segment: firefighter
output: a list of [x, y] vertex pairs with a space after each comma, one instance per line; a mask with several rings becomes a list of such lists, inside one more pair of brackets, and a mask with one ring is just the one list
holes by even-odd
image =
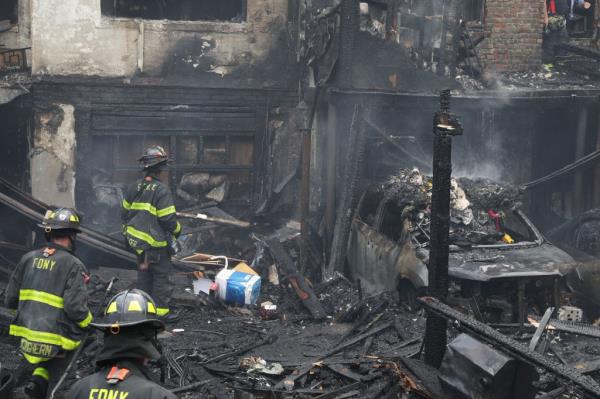
[[66, 208], [47, 211], [41, 226], [44, 230], [47, 242], [44, 246], [23, 256], [11, 276], [6, 292], [5, 303], [8, 308], [17, 309], [17, 314], [9, 329], [10, 334], [20, 338], [20, 349], [27, 363], [34, 366], [30, 382], [24, 388], [30, 398], [45, 398], [49, 388], [53, 387], [66, 368], [73, 352], [80, 344], [84, 331], [93, 319], [87, 304], [86, 284], [89, 278], [86, 267], [74, 254], [76, 236], [80, 231], [80, 220], [75, 210]]
[[109, 303], [102, 319], [90, 324], [104, 332], [104, 340], [103, 347], [96, 359], [98, 372], [77, 382], [67, 395], [67, 399], [100, 399], [104, 398], [127, 399], [173, 399], [178, 398], [172, 393], [153, 382], [146, 367], [148, 360], [158, 360], [161, 356], [157, 339], [157, 333], [164, 330], [164, 324], [157, 316], [155, 304], [148, 294], [138, 289], [132, 289], [120, 293], [113, 297]]
[[159, 146], [154, 146], [147, 149], [144, 155], [139, 159], [144, 175], [142, 179], [130, 186], [122, 203], [122, 218], [124, 234], [130, 247], [136, 252], [138, 259], [138, 282], [137, 287], [148, 293], [156, 300], [158, 316], [162, 318], [164, 322], [177, 322], [178, 316], [170, 312], [169, 305], [172, 289], [169, 278], [172, 269], [171, 256], [177, 252], [177, 237], [181, 231], [181, 225], [177, 220], [175, 208], [170, 190], [163, 182], [166, 178], [169, 158], [165, 150]]

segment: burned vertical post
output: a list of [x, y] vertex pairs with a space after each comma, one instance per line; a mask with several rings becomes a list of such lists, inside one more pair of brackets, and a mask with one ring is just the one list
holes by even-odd
[[301, 273], [305, 272], [307, 268], [308, 258], [309, 223], [310, 209], [310, 169], [311, 147], [311, 133], [309, 127], [308, 115], [309, 111], [305, 101], [301, 100], [296, 109], [297, 113], [297, 124], [302, 138], [301, 165], [300, 203], [300, 212], [301, 232], [300, 247], [299, 268]]
[[[429, 256], [429, 294], [442, 301], [446, 299], [448, 287], [449, 226], [450, 212], [450, 195], [452, 166], [451, 162], [452, 136], [462, 134], [462, 128], [456, 117], [449, 112], [450, 102], [450, 90], [443, 90], [440, 97], [441, 109], [434, 116], [433, 180], [432, 194], [430, 251]], [[428, 312], [424, 345], [426, 363], [435, 367], [440, 367], [447, 343], [446, 328], [446, 320]]]

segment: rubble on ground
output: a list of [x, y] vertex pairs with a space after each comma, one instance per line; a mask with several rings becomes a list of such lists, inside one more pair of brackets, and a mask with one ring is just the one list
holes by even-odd
[[[441, 370], [426, 366], [421, 359], [426, 317], [425, 310], [413, 303], [400, 302], [396, 291], [366, 293], [362, 281], [352, 281], [340, 273], [327, 282], [319, 283], [310, 277], [311, 272], [298, 270], [298, 223], [290, 220], [269, 220], [246, 229], [185, 218], [182, 239], [186, 253], [179, 256], [177, 270], [171, 278], [175, 286], [172, 306], [181, 316], [178, 322], [169, 326], [159, 338], [163, 348], [163, 360], [150, 365], [154, 378], [182, 398], [382, 398], [450, 398], [458, 386], [480, 386], [466, 374], [452, 373], [462, 355], [460, 340], [476, 340], [493, 352], [494, 358], [510, 364], [515, 354], [500, 345], [491, 344], [475, 330], [465, 339], [462, 328], [480, 317], [494, 327], [498, 339], [527, 345], [535, 340], [534, 351], [523, 352], [533, 358], [540, 356], [552, 365], [563, 364], [562, 374], [550, 368], [537, 370], [539, 377], [523, 384], [529, 391], [558, 398], [585, 398], [584, 394], [565, 377], [600, 379], [600, 328], [589, 324], [591, 315], [574, 306], [558, 308], [542, 330], [535, 332], [546, 308], [533, 300], [525, 305], [528, 321], [515, 323], [512, 309], [504, 319], [492, 321], [484, 302], [468, 305], [468, 297], [453, 306], [460, 310], [449, 330], [452, 348]], [[472, 231], [506, 245], [498, 236], [496, 218], [489, 215], [490, 208], [496, 214], [507, 213], [519, 208], [521, 192], [517, 187], [484, 180], [457, 179], [452, 185], [452, 224], [455, 237], [469, 237]], [[431, 191], [430, 179], [416, 170], [403, 170], [386, 184], [387, 195], [402, 206], [402, 214], [412, 226], [411, 232], [426, 246], [427, 227], [423, 222], [428, 216]], [[105, 283], [115, 275], [120, 278], [112, 293], [135, 285], [136, 271], [93, 266], [90, 288], [92, 309], [100, 309]], [[5, 333], [11, 315], [0, 310], [0, 346], [3, 350], [2, 368], [18, 377], [15, 399], [22, 398], [22, 382], [17, 341]], [[89, 340], [65, 386], [94, 371], [94, 358], [102, 338], [98, 335]], [[223, 270], [250, 275], [254, 285], [240, 286], [244, 296], [243, 300], [223, 295], [212, 283], [228, 287], [230, 274]], [[194, 207], [190, 212], [210, 212], [213, 217], [238, 222], [237, 218], [211, 204], [204, 208]], [[498, 292], [491, 293], [492, 299], [499, 303], [515, 295], [505, 285], [504, 297]], [[0, 279], [0, 298], [6, 282]], [[561, 297], [563, 304], [569, 304], [569, 295]], [[468, 364], [477, 364], [476, 359], [467, 359]], [[526, 358], [524, 362], [531, 366], [532, 359]], [[91, 238], [101, 237], [89, 232]]]

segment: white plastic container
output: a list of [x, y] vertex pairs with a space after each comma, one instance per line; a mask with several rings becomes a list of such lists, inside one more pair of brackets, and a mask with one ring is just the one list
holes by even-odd
[[217, 274], [215, 280], [218, 286], [218, 296], [226, 302], [233, 303], [237, 303], [243, 305], [252, 305], [256, 303], [260, 294], [261, 284], [261, 280], [260, 276], [227, 269], [227, 262], [226, 267]]

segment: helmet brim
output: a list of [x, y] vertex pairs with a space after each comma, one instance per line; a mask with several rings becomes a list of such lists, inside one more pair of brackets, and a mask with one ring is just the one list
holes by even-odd
[[89, 326], [102, 330], [106, 330], [117, 326], [120, 328], [124, 328], [138, 326], [148, 326], [161, 331], [165, 329], [165, 324], [161, 321], [157, 319], [145, 319], [147, 320], [132, 321], [113, 323], [103, 322], [101, 319], [100, 322], [91, 322]]
[[51, 231], [70, 230], [77, 233], [82, 233], [82, 229], [74, 227], [69, 227], [58, 225], [52, 225], [40, 223], [38, 223], [37, 226], [45, 230], [48, 226], [51, 230]]

